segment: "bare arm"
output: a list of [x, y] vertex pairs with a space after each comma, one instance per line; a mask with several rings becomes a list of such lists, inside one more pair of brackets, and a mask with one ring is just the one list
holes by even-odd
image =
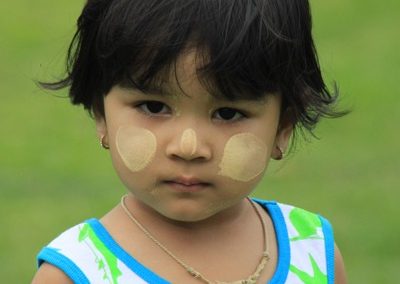
[[72, 280], [58, 268], [52, 265], [47, 263], [43, 263], [40, 267], [33, 279], [31, 284], [55, 284], [53, 283], [62, 284], [73, 284]]
[[347, 281], [344, 264], [342, 256], [339, 249], [335, 243], [335, 284], [346, 284], [347, 282]]

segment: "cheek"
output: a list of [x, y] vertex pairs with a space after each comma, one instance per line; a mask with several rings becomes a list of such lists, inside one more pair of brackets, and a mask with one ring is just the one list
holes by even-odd
[[219, 166], [220, 170], [218, 174], [232, 179], [238, 181], [246, 182], [250, 181], [263, 173], [266, 167], [267, 155], [268, 149], [266, 144], [259, 138], [253, 134], [249, 133], [242, 133], [233, 136], [229, 139], [225, 146], [222, 160]]
[[119, 154], [123, 162], [128, 169], [133, 172], [137, 172], [143, 169], [151, 162], [154, 157], [156, 151], [157, 145], [155, 136], [153, 133], [146, 129], [128, 126], [124, 126], [119, 128], [116, 135], [116, 147]]

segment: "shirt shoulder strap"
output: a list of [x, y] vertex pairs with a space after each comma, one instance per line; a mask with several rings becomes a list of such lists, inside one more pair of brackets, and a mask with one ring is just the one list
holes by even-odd
[[287, 283], [297, 283], [334, 284], [334, 241], [332, 228], [329, 222], [324, 218], [318, 214], [313, 213], [300, 208], [278, 203], [283, 215], [287, 229], [290, 246], [290, 270], [288, 274]]
[[[106, 246], [96, 234], [91, 225], [89, 221], [79, 224], [69, 229], [60, 235], [47, 246], [41, 250], [37, 258], [39, 267], [43, 262], [47, 262], [61, 269], [68, 277], [72, 279], [74, 283], [84, 284], [89, 283], [118, 283], [118, 279], [122, 276], [123, 272], [126, 268], [110, 250]], [[140, 279], [138, 283], [146, 283]]]

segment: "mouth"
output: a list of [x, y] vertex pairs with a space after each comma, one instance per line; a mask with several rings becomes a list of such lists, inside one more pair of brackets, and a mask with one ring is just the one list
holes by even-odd
[[175, 190], [181, 191], [185, 191], [190, 192], [203, 190], [211, 185], [211, 183], [205, 182], [196, 178], [188, 177], [180, 177], [170, 180], [166, 180], [164, 183], [168, 185], [170, 187]]

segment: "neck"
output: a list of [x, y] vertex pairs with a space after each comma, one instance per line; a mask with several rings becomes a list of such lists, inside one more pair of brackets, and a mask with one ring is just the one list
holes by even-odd
[[236, 204], [203, 220], [190, 222], [174, 220], [166, 217], [131, 195], [128, 195], [125, 199], [125, 203], [130, 212], [142, 223], [151, 230], [156, 227], [158, 232], [160, 229], [171, 230], [177, 233], [181, 233], [197, 235], [202, 232], [213, 232], [213, 234], [219, 231], [226, 231], [227, 228], [241, 225], [248, 217], [252, 217], [253, 212], [250, 203], [244, 198]]
[[[150, 240], [179, 264], [192, 276], [196, 278], [200, 278], [204, 283], [224, 283], [229, 284], [245, 283], [254, 284], [258, 281], [270, 258], [268, 247], [268, 239], [264, 222], [258, 210], [253, 203], [243, 200], [238, 204], [234, 214], [230, 212], [222, 212], [230, 218], [217, 216], [196, 222], [179, 222], [168, 219], [159, 224], [150, 223], [152, 227], [157, 226], [157, 232], [159, 236], [152, 235], [152, 232], [143, 226], [142, 222], [136, 219], [128, 208], [126, 200], [121, 200], [122, 208], [128, 216]], [[218, 282], [210, 281], [198, 271], [187, 264], [186, 261], [182, 260], [176, 252], [182, 251], [182, 248], [188, 249], [192, 247], [194, 242], [202, 246], [198, 252], [202, 253], [206, 250], [216, 251], [217, 250], [226, 251], [225, 253], [230, 254], [232, 247], [237, 247], [238, 244], [242, 244], [244, 239], [248, 238], [248, 234], [252, 231], [241, 228], [241, 224], [246, 227], [247, 223], [254, 223], [249, 219], [248, 208], [256, 213], [258, 221], [261, 221], [263, 240], [264, 245], [261, 259], [254, 273], [247, 277], [246, 279], [232, 282]], [[160, 221], [159, 216], [154, 216], [152, 209], [146, 215], [156, 221]], [[175, 230], [172, 238], [161, 239], [171, 234], [171, 229]], [[131, 199], [131, 206], [135, 205], [138, 206], [144, 204], [133, 204], [138, 200]], [[238, 222], [238, 226], [226, 227], [227, 222], [231, 225]], [[244, 232], [247, 237], [242, 234], [237, 238], [239, 233]], [[230, 238], [231, 244], [225, 244]], [[140, 214], [145, 217], [143, 209]], [[193, 255], [194, 250], [188, 255]], [[148, 211], [149, 208], [141, 208]], [[241, 219], [247, 215], [247, 219]], [[164, 229], [157, 225], [163, 225]], [[178, 232], [183, 230], [184, 234]], [[228, 253], [225, 248], [229, 248]], [[222, 217], [223, 223], [220, 222]], [[207, 230], [203, 230], [206, 226]], [[255, 235], [253, 232], [249, 234]], [[168, 246], [164, 246], [167, 242]], [[217, 229], [218, 231], [212, 230]]]

